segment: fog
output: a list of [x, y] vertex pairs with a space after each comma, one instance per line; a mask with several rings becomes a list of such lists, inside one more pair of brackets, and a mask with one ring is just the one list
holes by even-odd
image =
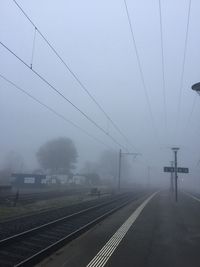
[[200, 107], [200, 98], [191, 89], [191, 85], [200, 80], [199, 66], [200, 56], [199, 48], [200, 44], [200, 36], [198, 32], [200, 25], [199, 11], [200, 7], [200, 1], [192, 1], [190, 12], [190, 16], [184, 68], [183, 68], [188, 8], [189, 0], [161, 1], [166, 109], [167, 120], [165, 122], [165, 109], [163, 87], [161, 39], [159, 9], [159, 1], [127, 0], [127, 4], [133, 29], [136, 44], [146, 87], [146, 94], [139, 67], [123, 0], [97, 1], [88, 0], [60, 1], [18, 0], [19, 4], [46, 38], [53, 46], [99, 104], [130, 142], [127, 142], [88, 95], [81, 87], [36, 31], [34, 54], [31, 61], [34, 35], [34, 28], [12, 0], [0, 0], [0, 40], [29, 65], [33, 63], [33, 69], [37, 71], [75, 105], [107, 132], [109, 135], [104, 134], [71, 105], [48, 86], [0, 44], [0, 74], [4, 76], [41, 101], [104, 143], [98, 142], [80, 130], [67, 123], [1, 78], [0, 83], [0, 168], [4, 167], [6, 157], [11, 151], [18, 153], [22, 157], [27, 170], [31, 171], [38, 168], [38, 163], [35, 155], [41, 145], [52, 139], [60, 137], [67, 137], [73, 140], [78, 153], [78, 158], [75, 172], [79, 172], [87, 161], [97, 162], [103, 151], [113, 149], [118, 153], [120, 148], [109, 136], [114, 137], [123, 147], [123, 152], [141, 153], [134, 159], [130, 156], [126, 156], [132, 171], [132, 177], [139, 182], [147, 180], [149, 165], [151, 182], [169, 185], [169, 174], [163, 174], [163, 166], [170, 166], [170, 161], [174, 158], [170, 147], [177, 146], [181, 148], [178, 154], [178, 165], [190, 169], [189, 175], [180, 175], [186, 185], [199, 185], [199, 173], [200, 147], [199, 143], [200, 125], [199, 121]]

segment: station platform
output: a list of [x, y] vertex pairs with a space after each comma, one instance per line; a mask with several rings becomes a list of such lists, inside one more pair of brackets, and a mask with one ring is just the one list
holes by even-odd
[[80, 237], [70, 243], [37, 266], [44, 267], [58, 267], [132, 267], [200, 267], [200, 201], [184, 193], [180, 193], [178, 202], [176, 203], [172, 194], [166, 191], [155, 193], [150, 199], [144, 197], [136, 201], [115, 213]]

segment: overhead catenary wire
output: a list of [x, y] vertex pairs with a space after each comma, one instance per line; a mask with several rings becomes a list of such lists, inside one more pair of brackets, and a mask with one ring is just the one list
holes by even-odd
[[111, 118], [104, 109], [99, 103], [96, 99], [90, 92], [88, 89], [83, 83], [78, 76], [66, 62], [61, 56], [55, 48], [50, 42], [44, 35], [41, 31], [35, 24], [23, 9], [18, 3], [16, 0], [12, 0], [21, 11], [35, 29], [37, 29], [37, 33], [41, 36], [46, 43], [51, 49], [54, 53], [60, 60], [64, 66], [65, 66], [68, 71], [73, 77], [79, 85], [87, 94], [97, 106], [105, 116], [106, 117], [108, 121], [110, 121], [113, 126], [124, 139], [125, 139], [126, 143], [130, 145], [133, 149], [137, 150], [137, 149], [130, 141], [118, 126]]
[[155, 124], [154, 118], [150, 101], [149, 95], [147, 89], [146, 82], [145, 84], [144, 74], [143, 72], [141, 63], [137, 46], [135, 38], [132, 24], [129, 12], [128, 6], [126, 0], [123, 0], [127, 17], [130, 30], [131, 34], [132, 40], [133, 45], [137, 60], [139, 70], [143, 87], [146, 99], [149, 112], [152, 126], [156, 141], [156, 143], [159, 139]]
[[190, 22], [191, 6], [191, 0], [189, 0], [187, 16], [186, 31], [184, 44], [183, 59], [181, 69], [180, 83], [179, 90], [178, 100], [177, 113], [177, 117], [176, 126], [177, 128], [176, 135], [178, 130], [180, 117], [181, 107], [182, 96], [183, 84], [184, 75], [185, 67], [186, 56], [188, 40], [189, 26]]
[[166, 95], [166, 89], [165, 76], [164, 59], [164, 53], [163, 36], [163, 30], [162, 15], [161, 0], [158, 0], [159, 4], [159, 13], [160, 29], [161, 46], [161, 53], [162, 69], [162, 84], [163, 98], [164, 114], [164, 119], [165, 127], [165, 131], [168, 132], [167, 129], [167, 112]]
[[38, 77], [50, 88], [60, 96], [82, 115], [84, 117], [89, 121], [97, 128], [107, 136], [116, 144], [120, 147], [127, 151], [128, 151], [128, 149], [117, 141], [112, 135], [111, 135], [102, 127], [94, 120], [91, 118], [77, 106], [72, 102], [64, 95], [54, 86], [48, 81], [40, 74], [35, 70], [32, 68], [21, 58], [7, 46], [2, 42], [0, 40], [0, 44], [16, 58], [22, 63]]
[[12, 81], [0, 73], [0, 77], [5, 81], [14, 87], [19, 91], [26, 95], [33, 100], [60, 118], [69, 124], [70, 124], [75, 128], [79, 130], [85, 134], [86, 135], [93, 139], [97, 142], [103, 145], [112, 149], [112, 147], [107, 144], [106, 144], [102, 141], [94, 136], [84, 129], [70, 120], [68, 119], [63, 115], [59, 113], [54, 109], [48, 105], [44, 103], [34, 96]]

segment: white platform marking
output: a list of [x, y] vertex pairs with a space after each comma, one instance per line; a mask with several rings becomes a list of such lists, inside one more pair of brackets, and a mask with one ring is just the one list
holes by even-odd
[[189, 193], [185, 192], [183, 193], [185, 194], [196, 200], [200, 202], [200, 199], [196, 197]]
[[86, 267], [104, 267], [107, 262], [122, 240], [130, 228], [136, 220], [144, 208], [147, 204], [157, 193], [158, 192], [155, 192], [142, 203], [132, 214], [109, 240], [98, 253], [90, 262]]

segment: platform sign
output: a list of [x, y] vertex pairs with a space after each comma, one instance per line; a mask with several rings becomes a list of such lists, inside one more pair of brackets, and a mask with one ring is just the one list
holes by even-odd
[[170, 172], [170, 173], [175, 171], [174, 167], [164, 167], [164, 172]]
[[[177, 169], [178, 174], [179, 173], [189, 173], [189, 168], [179, 167]], [[164, 167], [164, 172], [171, 172], [169, 173], [174, 172], [175, 172], [175, 168], [173, 167]]]
[[188, 168], [178, 167], [177, 170], [178, 173], [189, 173], [189, 169]]

